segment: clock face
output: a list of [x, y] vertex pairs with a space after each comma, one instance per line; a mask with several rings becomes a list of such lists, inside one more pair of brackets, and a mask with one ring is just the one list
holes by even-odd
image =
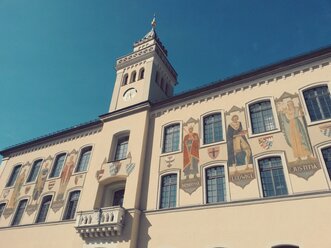
[[131, 88], [127, 90], [123, 95], [124, 102], [125, 101], [129, 101], [133, 98], [134, 98], [137, 93], [137, 90], [135, 88]]

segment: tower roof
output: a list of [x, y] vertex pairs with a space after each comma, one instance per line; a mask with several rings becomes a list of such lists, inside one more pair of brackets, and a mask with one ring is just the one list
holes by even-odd
[[166, 49], [159, 38], [156, 32], [156, 18], [155, 15], [151, 23], [152, 27], [152, 29], [142, 38], [134, 43], [134, 47], [140, 46], [141, 45], [149, 41], [154, 39], [159, 46], [162, 50], [167, 57], [167, 55], [168, 53]]

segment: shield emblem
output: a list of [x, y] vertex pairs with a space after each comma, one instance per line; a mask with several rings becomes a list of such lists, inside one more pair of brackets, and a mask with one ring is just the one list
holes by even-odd
[[218, 157], [220, 150], [220, 148], [218, 147], [212, 147], [207, 149], [208, 154], [211, 159], [216, 159]]
[[273, 144], [273, 136], [267, 136], [265, 137], [259, 138], [258, 140], [259, 144], [263, 149], [267, 150], [271, 148]]

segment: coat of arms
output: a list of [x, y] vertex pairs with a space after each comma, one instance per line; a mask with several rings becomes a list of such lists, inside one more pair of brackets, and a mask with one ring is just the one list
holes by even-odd
[[328, 137], [331, 137], [331, 124], [327, 124], [327, 125], [320, 126], [319, 129], [320, 127], [320, 132], [324, 135]]
[[258, 139], [259, 144], [263, 149], [267, 150], [271, 148], [273, 144], [273, 136], [265, 136], [267, 137], [262, 137]]
[[218, 157], [220, 150], [220, 148], [218, 147], [212, 147], [207, 149], [208, 154], [211, 159], [216, 159]]

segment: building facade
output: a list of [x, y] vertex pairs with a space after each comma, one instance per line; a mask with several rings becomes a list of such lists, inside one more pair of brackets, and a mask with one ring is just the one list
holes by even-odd
[[173, 95], [177, 80], [177, 74], [167, 58], [167, 51], [157, 35], [154, 24], [152, 30], [134, 44], [132, 53], [117, 59], [115, 84], [108, 113], [102, 115], [96, 120], [1, 150], [3, 159], [0, 169], [0, 238], [2, 247], [121, 248], [149, 247], [158, 248], [280, 247], [331, 247], [331, 237], [327, 234], [331, 227], [328, 215], [331, 204], [331, 96], [331, 47], [325, 48], [178, 95]]

